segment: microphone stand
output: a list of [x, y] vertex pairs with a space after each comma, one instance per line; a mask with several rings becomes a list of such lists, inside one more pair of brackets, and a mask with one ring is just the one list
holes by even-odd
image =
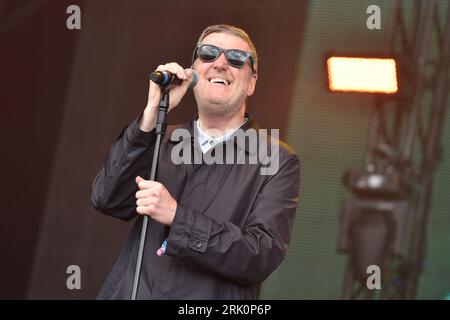
[[[169, 106], [169, 92], [170, 90], [166, 87], [161, 87], [162, 95], [160, 101], [157, 117], [156, 128], [156, 139], [151, 169], [150, 178], [151, 181], [155, 181], [157, 168], [159, 157], [160, 146], [165, 134], [167, 123], [167, 114]], [[145, 241], [147, 232], [148, 220], [149, 219], [147, 215], [144, 215], [142, 224], [140, 240], [138, 253], [136, 267], [134, 276], [131, 300], [136, 300], [137, 293], [139, 284], [142, 261], [144, 250]]]

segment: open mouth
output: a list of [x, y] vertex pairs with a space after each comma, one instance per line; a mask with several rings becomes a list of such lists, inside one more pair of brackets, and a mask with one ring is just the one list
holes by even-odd
[[226, 85], [228, 85], [226, 86], [230, 85], [230, 82], [228, 80], [217, 78], [211, 78], [207, 80], [211, 83]]

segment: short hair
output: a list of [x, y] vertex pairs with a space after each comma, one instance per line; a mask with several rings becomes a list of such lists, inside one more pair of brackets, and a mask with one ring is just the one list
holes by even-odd
[[[242, 39], [249, 45], [254, 61], [254, 67], [255, 73], [257, 73], [258, 63], [258, 57], [257, 53], [256, 48], [253, 43], [248, 34], [242, 29], [235, 26], [224, 24], [219, 24], [217, 25], [211, 25], [204, 29], [197, 42], [197, 43], [201, 43], [206, 36], [213, 33], [228, 33], [236, 36]], [[197, 58], [193, 56], [193, 61]], [[194, 55], [196, 51], [194, 49]]]

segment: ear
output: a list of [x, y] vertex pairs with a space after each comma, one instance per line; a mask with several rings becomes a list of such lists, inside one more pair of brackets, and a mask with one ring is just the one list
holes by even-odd
[[249, 81], [249, 83], [247, 91], [247, 96], [252, 96], [255, 90], [257, 79], [258, 78], [257, 74], [253, 73], [250, 78]]

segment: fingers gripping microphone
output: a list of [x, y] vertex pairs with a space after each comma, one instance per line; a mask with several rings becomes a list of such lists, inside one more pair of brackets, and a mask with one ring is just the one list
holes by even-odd
[[[182, 82], [183, 81], [176, 76], [168, 72], [158, 71], [154, 71], [156, 72], [151, 73], [150, 78], [151, 80], [162, 87], [176, 86], [181, 84]], [[196, 71], [192, 69], [192, 81], [189, 86], [189, 88], [192, 88], [197, 84], [198, 80], [198, 75]]]

